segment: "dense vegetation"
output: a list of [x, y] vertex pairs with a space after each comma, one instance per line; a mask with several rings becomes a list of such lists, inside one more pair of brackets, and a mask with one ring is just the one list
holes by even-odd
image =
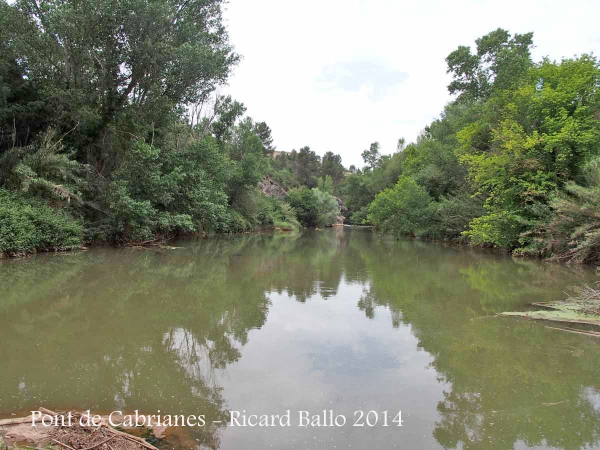
[[477, 245], [492, 246], [520, 253], [600, 264], [600, 69], [597, 58], [587, 55], [555, 62], [545, 59], [535, 64], [531, 58], [532, 34], [510, 36], [509, 32], [499, 29], [476, 41], [476, 52], [461, 46], [447, 57], [448, 71], [454, 78], [448, 90], [457, 97], [445, 109], [441, 117], [426, 128], [416, 142], [404, 147], [404, 140], [399, 141], [398, 152], [391, 156], [381, 156], [376, 143], [362, 154], [367, 167], [348, 177], [344, 186], [344, 197], [354, 223], [370, 223], [388, 232], [428, 238], [467, 241]]
[[[215, 95], [216, 88], [224, 83], [240, 58], [231, 47], [222, 20], [222, 0], [92, 1], [75, 2], [22, 0], [9, 4], [3, 0], [0, 4], [0, 247], [0, 255], [73, 248], [87, 242], [145, 243], [193, 232], [238, 232], [263, 228], [297, 229], [296, 211], [283, 199], [268, 197], [256, 187], [267, 174], [276, 179], [289, 175], [282, 168], [273, 166], [273, 140], [268, 125], [245, 116], [245, 105], [228, 97]], [[339, 205], [323, 185], [319, 191], [311, 191], [315, 210], [301, 220], [303, 225], [331, 225], [339, 214]], [[317, 181], [294, 172], [284, 183], [286, 187], [317, 186]], [[312, 153], [313, 167], [321, 171], [321, 158]], [[325, 157], [322, 170], [328, 175], [329, 166]], [[338, 165], [335, 179], [341, 179]]]
[[[322, 158], [308, 147], [277, 154], [268, 125], [245, 116], [246, 107], [234, 99], [215, 94], [238, 62], [222, 22], [222, 0], [111, 1], [77, 2], [18, 0], [10, 5], [4, 0], [0, 2], [0, 200], [0, 254], [21, 254], [38, 250], [67, 249], [89, 242], [144, 243], [196, 232], [240, 232], [265, 228], [296, 229], [299, 225], [323, 227], [338, 222], [345, 207], [351, 224], [371, 224], [385, 232], [435, 239], [448, 239], [570, 261], [600, 263], [600, 67], [595, 57], [587, 55], [555, 62], [545, 59], [535, 64], [531, 59], [532, 34], [512, 35], [500, 28], [477, 40], [474, 54], [469, 47], [460, 47], [447, 57], [448, 71], [454, 78], [448, 88], [455, 98], [412, 144], [400, 139], [396, 153], [382, 156], [377, 142], [362, 153], [365, 167], [344, 169], [340, 156], [328, 151]], [[283, 194], [269, 196], [257, 186], [266, 179], [280, 187]]]

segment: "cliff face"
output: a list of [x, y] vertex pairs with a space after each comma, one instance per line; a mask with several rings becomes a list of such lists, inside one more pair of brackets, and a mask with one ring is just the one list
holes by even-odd
[[270, 177], [267, 176], [260, 181], [258, 185], [262, 192], [266, 195], [270, 197], [275, 197], [281, 199], [279, 200], [284, 200], [287, 194], [287, 192], [279, 185], [273, 181]]
[[345, 207], [341, 198], [337, 197], [335, 197], [338, 204], [340, 208], [340, 213], [341, 214], [336, 217], [336, 226], [339, 226], [344, 224], [346, 218], [345, 218], [344, 214], [348, 211], [346, 207]]

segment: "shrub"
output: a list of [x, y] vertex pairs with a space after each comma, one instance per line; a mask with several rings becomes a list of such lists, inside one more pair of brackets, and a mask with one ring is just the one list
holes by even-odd
[[317, 202], [317, 211], [315, 221], [315, 226], [323, 227], [332, 225], [336, 223], [336, 219], [340, 214], [340, 207], [337, 199], [327, 192], [317, 189], [312, 189], [313, 194], [316, 198]]
[[424, 188], [416, 183], [413, 179], [402, 176], [394, 187], [386, 189], [378, 194], [369, 208], [368, 219], [371, 223], [385, 232], [389, 232], [398, 235], [415, 235], [419, 236], [425, 234], [433, 217], [432, 199]]
[[441, 198], [439, 202], [434, 204], [435, 214], [435, 220], [432, 220], [427, 231], [429, 237], [439, 239], [466, 240], [466, 236], [462, 233], [468, 229], [470, 223], [476, 218], [482, 216], [485, 212], [482, 199], [477, 196], [473, 197], [467, 192], [462, 192], [454, 196]]
[[357, 210], [352, 213], [350, 217], [350, 223], [354, 225], [366, 225], [370, 223], [368, 219], [368, 215], [369, 207], [368, 205], [364, 206]]
[[533, 242], [529, 247], [522, 250], [523, 253], [533, 253], [537, 255], [549, 257], [563, 261], [600, 265], [600, 157], [585, 166], [583, 182], [586, 186], [570, 183], [566, 185], [564, 191], [556, 195], [551, 202], [552, 213], [547, 221], [538, 225]]
[[102, 239], [143, 241], [169, 234], [207, 229], [217, 229], [226, 225], [230, 220], [227, 209], [228, 198], [225, 192], [226, 183], [231, 174], [232, 163], [218, 149], [212, 139], [207, 139], [195, 143], [183, 150], [162, 150], [139, 141], [128, 153], [122, 165], [115, 175], [107, 190], [105, 201], [109, 215], [105, 223], [108, 227], [108, 236], [101, 236]]
[[18, 193], [0, 189], [0, 254], [11, 256], [22, 255], [40, 251], [55, 251], [72, 249], [82, 245], [83, 228], [80, 222], [76, 220], [63, 209], [53, 209], [40, 199], [30, 198]]
[[291, 205], [285, 202], [277, 201], [279, 208], [274, 214], [275, 220], [273, 225], [277, 228], [287, 230], [297, 230], [300, 228], [300, 224], [297, 218], [294, 210]]
[[303, 226], [308, 227], [314, 226], [323, 227], [335, 224], [336, 218], [340, 213], [340, 208], [336, 199], [331, 195], [316, 188], [310, 189], [304, 186], [303, 187], [289, 191], [286, 200], [294, 209], [298, 219]]
[[519, 243], [519, 239], [524, 229], [523, 225], [524, 221], [521, 217], [508, 211], [492, 211], [483, 216], [473, 219], [470, 224], [470, 229], [464, 232], [463, 235], [469, 238], [474, 245], [491, 246], [508, 249], [513, 248]]
[[297, 230], [300, 226], [293, 208], [287, 203], [272, 197], [268, 197], [261, 193], [264, 199], [263, 204], [263, 209], [260, 215], [261, 225], [266, 226], [272, 226], [276, 228], [289, 229]]
[[299, 222], [306, 227], [316, 225], [317, 209], [318, 211], [317, 199], [312, 190], [304, 186], [299, 188], [290, 190], [287, 195], [286, 200], [294, 209]]
[[84, 175], [87, 170], [87, 166], [78, 162], [73, 159], [74, 152], [67, 150], [53, 129], [48, 129], [41, 135], [40, 139], [31, 145], [20, 147], [13, 147], [0, 156], [0, 185], [9, 189], [18, 190], [54, 199], [80, 202], [81, 192], [84, 187]]

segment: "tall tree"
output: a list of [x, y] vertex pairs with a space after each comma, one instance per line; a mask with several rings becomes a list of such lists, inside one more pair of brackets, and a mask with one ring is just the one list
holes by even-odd
[[47, 94], [46, 100], [54, 111], [52, 124], [65, 132], [73, 129], [68, 138], [77, 145], [81, 156], [97, 161], [106, 159], [115, 146], [114, 140], [148, 136], [163, 124], [178, 107], [203, 98], [226, 79], [239, 58], [232, 50], [222, 19], [221, 0], [91, 0], [68, 2], [60, 0], [17, 0], [12, 6], [2, 8], [7, 14], [4, 23], [21, 72]]
[[446, 57], [448, 68], [447, 72], [452, 74], [453, 80], [448, 87], [450, 94], [458, 94], [460, 100], [476, 100], [488, 98], [494, 89], [506, 89], [516, 87], [516, 84], [532, 65], [530, 50], [533, 46], [533, 33], [511, 35], [508, 31], [500, 28], [476, 40], [476, 54], [472, 53], [470, 48], [466, 46], [460, 46]]
[[272, 132], [269, 126], [264, 122], [259, 122], [255, 124], [254, 129], [255, 134], [261, 139], [264, 148], [267, 153], [273, 153], [276, 148], [273, 144]]
[[330, 151], [325, 153], [322, 159], [321, 170], [321, 176], [325, 178], [330, 175], [335, 185], [343, 182], [345, 169], [342, 163], [342, 157], [338, 154], [334, 154]]
[[380, 145], [377, 141], [371, 144], [369, 149], [362, 152], [361, 155], [365, 163], [368, 167], [372, 169], [376, 167], [381, 157], [380, 152]]
[[319, 176], [321, 164], [321, 158], [307, 146], [305, 146], [297, 153], [294, 165], [294, 171], [299, 182], [301, 184], [312, 188], [317, 186], [317, 181]]

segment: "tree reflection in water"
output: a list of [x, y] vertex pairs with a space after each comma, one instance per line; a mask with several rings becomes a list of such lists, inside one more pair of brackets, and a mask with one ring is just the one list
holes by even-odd
[[[208, 427], [194, 429], [191, 437], [200, 447], [217, 448], [228, 414], [221, 381], [229, 365], [240, 361], [251, 330], [258, 330], [267, 323], [271, 293], [286, 293], [301, 302], [317, 297], [327, 301], [351, 300], [371, 320], [382, 306], [390, 310], [393, 327], [409, 326], [420, 347], [431, 355], [439, 380], [449, 386], [438, 406], [434, 437], [443, 448], [481, 449], [547, 446], [568, 450], [596, 446], [600, 441], [600, 347], [592, 339], [549, 329], [537, 324], [493, 317], [496, 312], [518, 308], [529, 301], [555, 300], [568, 284], [579, 282], [582, 276], [563, 267], [509, 259], [464, 249], [412, 241], [393, 241], [367, 232], [337, 229], [292, 236], [246, 236], [184, 242], [175, 250], [125, 250], [105, 249], [62, 255], [41, 255], [27, 260], [3, 262], [0, 266], [0, 339], [2, 343], [0, 413], [22, 412], [41, 405], [57, 408], [90, 408], [102, 411], [139, 409], [143, 413], [206, 414]], [[341, 299], [338, 295], [341, 284], [362, 285], [360, 299]]]

